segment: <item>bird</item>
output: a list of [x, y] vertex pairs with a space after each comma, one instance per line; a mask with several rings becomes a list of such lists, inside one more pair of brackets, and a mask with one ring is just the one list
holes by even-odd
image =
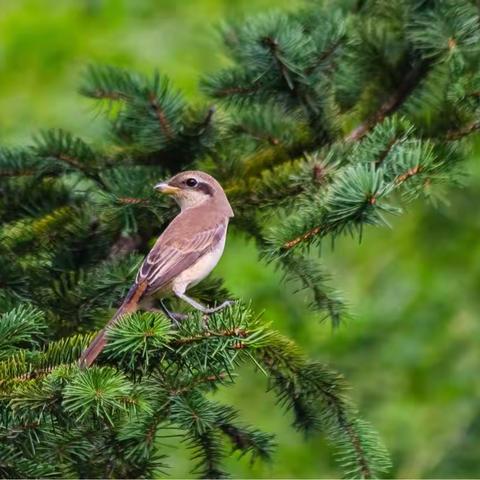
[[[204, 279], [215, 267], [223, 254], [229, 221], [235, 214], [220, 183], [208, 174], [200, 171], [185, 171], [175, 175], [167, 181], [156, 184], [154, 189], [164, 194], [172, 196], [181, 210], [159, 237], [139, 268], [134, 282], [120, 306], [112, 318], [83, 352], [79, 360], [80, 367], [88, 367], [92, 365], [107, 343], [106, 336], [107, 327], [115, 324], [123, 316], [141, 309], [149, 309], [156, 297], [161, 299], [173, 295], [184, 301], [197, 310], [208, 315], [233, 304], [229, 299], [218, 306], [210, 308], [187, 296], [186, 291]], [[163, 312], [174, 321], [178, 319], [176, 315], [169, 311], [160, 299]]]

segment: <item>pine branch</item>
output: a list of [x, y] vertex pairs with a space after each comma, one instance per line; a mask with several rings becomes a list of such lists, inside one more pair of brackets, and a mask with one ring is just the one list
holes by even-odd
[[94, 367], [87, 370], [81, 371], [75, 375], [71, 383], [66, 386], [63, 392], [64, 397], [62, 404], [66, 412], [74, 416], [79, 422], [84, 417], [91, 414], [95, 414], [98, 418], [103, 419], [112, 425], [114, 424], [114, 414], [125, 411], [131, 408], [135, 408], [135, 400], [133, 396], [133, 385], [121, 374], [106, 367]]
[[[267, 261], [274, 260], [294, 287], [307, 290], [312, 307], [328, 314], [335, 326], [343, 315], [343, 305], [308, 247], [345, 233], [361, 236], [366, 225], [387, 225], [387, 215], [400, 212], [392, 203], [435, 194], [437, 185], [456, 182], [468, 136], [478, 131], [479, 12], [466, 0], [451, 2], [357, 2], [350, 11], [334, 2], [326, 8], [314, 4], [300, 11], [261, 16], [231, 25], [224, 35], [233, 66], [203, 79], [201, 88], [229, 109], [215, 114], [209, 104], [192, 108], [162, 74], [147, 77], [111, 67], [90, 67], [81, 91], [104, 108], [114, 138], [108, 156], [68, 133], [58, 130], [42, 133], [32, 147], [0, 150], [0, 255], [0, 379], [0, 474], [7, 477], [154, 478], [164, 475], [163, 436], [180, 435], [197, 462], [197, 473], [210, 478], [225, 475], [222, 462], [229, 453], [224, 440], [239, 454], [268, 460], [273, 446], [271, 436], [241, 422], [235, 408], [214, 402], [210, 396], [219, 388], [234, 383], [244, 363], [265, 374], [280, 404], [292, 412], [294, 428], [310, 434], [320, 431], [337, 451], [337, 461], [347, 477], [371, 478], [389, 470], [388, 455], [372, 428], [360, 419], [348, 398], [342, 377], [325, 365], [307, 360], [297, 347], [241, 303], [207, 318], [192, 312], [177, 329], [162, 314], [144, 311], [125, 317], [107, 331], [107, 346], [93, 369], [79, 370], [75, 363], [94, 333], [76, 333], [104, 326], [131, 282], [143, 255], [126, 255], [135, 249], [144, 254], [173, 215], [172, 207], [153, 193], [152, 185], [180, 170], [202, 168], [214, 174], [225, 188], [235, 210], [235, 228], [251, 237]], [[207, 303], [230, 296], [219, 279], [192, 288], [191, 294]], [[357, 126], [342, 138], [341, 132]]]
[[282, 246], [284, 250], [289, 250], [295, 247], [300, 244], [308, 241], [313, 238], [322, 233], [323, 229], [322, 226], [317, 226], [307, 231], [301, 235], [285, 242]]
[[251, 460], [254, 461], [257, 457], [263, 460], [270, 460], [273, 448], [274, 448], [273, 435], [266, 434], [259, 430], [247, 427], [237, 424], [238, 411], [230, 407], [218, 405], [216, 424], [220, 431], [226, 435], [232, 443], [234, 451], [239, 451], [242, 456], [251, 453], [252, 457]]
[[454, 129], [447, 131], [445, 136], [446, 140], [450, 141], [454, 141], [459, 140], [469, 135], [476, 133], [480, 130], [480, 121], [474, 121], [464, 127], [460, 129]]
[[154, 92], [150, 92], [149, 97], [150, 105], [154, 111], [159, 123], [162, 132], [168, 140], [172, 140], [173, 136], [171, 127], [164, 111], [159, 104]]
[[29, 346], [33, 347], [38, 346], [38, 341], [46, 329], [44, 313], [30, 305], [21, 305], [5, 313], [0, 316], [0, 361], [16, 352], [21, 346], [25, 347]]
[[329, 317], [333, 328], [338, 327], [345, 313], [345, 306], [338, 293], [331, 288], [328, 284], [329, 279], [327, 274], [316, 264], [314, 258], [308, 258], [296, 255], [289, 255], [280, 257], [280, 262], [283, 268], [286, 279], [291, 282], [299, 278], [302, 286], [301, 289], [305, 289], [312, 293], [312, 299], [310, 307], [323, 313], [324, 317]]
[[357, 418], [344, 393], [344, 387], [341, 377], [324, 366], [316, 363], [308, 363], [292, 342], [280, 336], [272, 337], [272, 345], [256, 351], [257, 357], [271, 376], [271, 388], [276, 392], [279, 402], [294, 413], [294, 426], [307, 433], [317, 429], [325, 430], [331, 442], [339, 449], [339, 462], [345, 470], [346, 477], [373, 478], [391, 468], [387, 452], [369, 426]]
[[[383, 213], [395, 213], [399, 211], [385, 202], [384, 198], [391, 192], [393, 187], [383, 180], [383, 173], [372, 166], [359, 164], [355, 166], [349, 166], [344, 168], [330, 186], [324, 198], [308, 203], [308, 208], [300, 212], [295, 219], [298, 224], [293, 223], [286, 228], [287, 232], [278, 232], [287, 240], [282, 240], [279, 249], [279, 253], [285, 253], [300, 245], [305, 245], [314, 240], [319, 240], [329, 234], [334, 236], [346, 232], [362, 232], [364, 225], [386, 225]], [[320, 222], [315, 226], [304, 228], [316, 221], [311, 217], [314, 212], [316, 218], [320, 217]], [[274, 244], [279, 242], [276, 238], [270, 238], [269, 243]], [[302, 232], [294, 236], [289, 232]]]
[[97, 154], [85, 143], [80, 139], [75, 137], [70, 134], [59, 129], [41, 132], [35, 140], [35, 145], [32, 149], [36, 156], [54, 159], [66, 165], [75, 171], [78, 171], [98, 184], [102, 188], [106, 187], [98, 171], [99, 161]]
[[30, 151], [19, 149], [14, 149], [0, 148], [0, 178], [12, 177], [31, 176], [40, 173], [43, 169], [43, 172], [48, 173], [50, 169], [44, 164], [41, 165], [37, 158], [31, 155]]
[[113, 116], [112, 127], [119, 143], [139, 153], [148, 155], [169, 147], [177, 138], [182, 129], [182, 125], [185, 106], [182, 96], [172, 88], [168, 78], [156, 72], [151, 80], [140, 75], [134, 75], [124, 70], [111, 67], [90, 67], [86, 74], [81, 92], [88, 97], [98, 99], [105, 99], [110, 102], [120, 100], [121, 104], [117, 112]]
[[[343, 232], [358, 232], [361, 236], [363, 225], [387, 225], [383, 213], [398, 214], [400, 210], [385, 202], [393, 193], [400, 189], [403, 199], [408, 202], [424, 193], [433, 183], [442, 183], [448, 180], [453, 181], [453, 152], [439, 151], [439, 146], [428, 140], [415, 139], [415, 132], [410, 123], [393, 118], [378, 125], [360, 142], [352, 146], [346, 153], [348, 160], [347, 165], [337, 170], [331, 181], [326, 186], [322, 197], [315, 195], [296, 200], [301, 212], [295, 214], [292, 220], [274, 230], [266, 245], [267, 255], [275, 257], [286, 253], [297, 247], [319, 242], [327, 235], [334, 237]], [[448, 170], [450, 177], [445, 176]]]
[[[222, 431], [243, 454], [250, 452], [263, 458], [268, 458], [272, 447], [271, 436], [236, 423], [237, 413], [230, 408], [213, 403], [203, 398], [198, 389], [229, 378], [228, 370], [216, 374], [202, 369], [199, 364], [204, 364], [205, 354], [191, 347], [209, 344], [210, 352], [218, 351], [208, 355], [210, 365], [233, 365], [240, 352], [244, 361], [250, 361], [269, 372], [280, 399], [296, 412], [295, 426], [308, 431], [322, 424], [345, 457], [345, 462], [353, 462], [354, 468], [366, 477], [370, 477], [382, 462], [376, 463], [373, 444], [368, 444], [368, 452], [352, 411], [343, 397], [337, 376], [321, 366], [308, 364], [295, 346], [264, 326], [244, 308], [212, 316], [208, 327], [203, 326], [200, 318], [188, 322], [176, 333], [165, 319], [157, 314], [136, 314], [125, 318], [109, 332], [108, 354], [112, 360], [136, 352], [132, 345], [137, 345], [137, 362], [126, 364], [127, 372], [138, 368], [138, 362], [160, 360], [162, 367], [154, 376], [146, 377], [146, 382], [140, 390], [123, 374], [107, 366], [81, 371], [74, 365], [68, 366], [82, 350], [75, 350], [89, 338], [76, 337], [67, 342], [54, 342], [42, 353], [23, 359], [23, 370], [9, 371], [12, 384], [3, 386], [4, 392], [18, 411], [42, 411], [48, 403], [48, 411], [62, 409], [82, 424], [89, 418], [104, 422], [105, 428], [112, 428], [121, 416], [138, 412], [141, 430], [124, 430], [121, 439], [130, 442], [142, 432], [144, 447], [138, 446], [132, 454], [139, 458], [152, 448], [152, 438], [160, 422], [167, 418], [186, 432], [198, 460], [197, 471], [204, 476], [223, 475], [220, 463], [225, 454], [218, 435]], [[151, 389], [156, 392], [158, 410], [152, 408], [152, 400], [148, 400], [144, 393]], [[179, 376], [180, 371], [190, 375], [188, 383]], [[319, 395], [323, 400], [324, 410], [318, 410]], [[165, 368], [169, 362], [177, 371]], [[199, 372], [193, 379], [191, 373], [195, 370]], [[379, 452], [379, 459], [386, 460]]]
[[380, 106], [375, 113], [368, 118], [345, 136], [345, 142], [354, 142], [361, 139], [379, 123], [380, 123], [387, 117], [391, 115], [398, 110], [409, 96], [426, 76], [431, 65], [425, 61], [416, 65], [408, 72], [404, 76], [402, 81], [395, 92], [390, 95]]
[[107, 66], [102, 66], [90, 65], [85, 72], [82, 85], [79, 91], [82, 95], [96, 99], [102, 99], [110, 101], [126, 100], [132, 97], [138, 93], [140, 89], [139, 85], [140, 79], [126, 70]]

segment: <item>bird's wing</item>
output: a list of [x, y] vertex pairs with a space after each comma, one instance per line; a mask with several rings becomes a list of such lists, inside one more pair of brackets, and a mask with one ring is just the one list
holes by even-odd
[[136, 279], [136, 284], [141, 284], [146, 281], [148, 286], [144, 294], [149, 295], [167, 285], [178, 275], [183, 271], [191, 266], [203, 255], [214, 248], [226, 233], [226, 222], [220, 222], [213, 227], [199, 232], [187, 238], [183, 236], [165, 239], [160, 238], [145, 259], [139, 270]]

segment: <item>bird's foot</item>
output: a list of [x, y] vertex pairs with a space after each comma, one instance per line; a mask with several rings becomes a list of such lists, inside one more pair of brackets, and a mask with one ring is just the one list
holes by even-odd
[[209, 308], [205, 308], [203, 311], [204, 314], [208, 315], [219, 311], [222, 310], [227, 307], [235, 304], [237, 302], [230, 300], [226, 300], [228, 301], [224, 301], [223, 303], [216, 307]]
[[186, 314], [181, 313], [177, 312], [173, 312], [169, 311], [169, 314], [168, 312], [167, 316], [174, 324], [177, 328], [180, 324], [180, 323], [188, 318], [188, 315]]
[[163, 314], [169, 318], [176, 327], [178, 327], [181, 322], [188, 318], [188, 315], [183, 313], [175, 312], [170, 311], [164, 304], [162, 301], [160, 301], [161, 307], [160, 309], [150, 309], [150, 311], [154, 311], [163, 313]]

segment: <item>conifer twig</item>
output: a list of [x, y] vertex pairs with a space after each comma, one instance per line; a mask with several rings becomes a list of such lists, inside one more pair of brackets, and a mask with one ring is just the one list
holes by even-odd
[[451, 141], [458, 140], [475, 132], [480, 131], [480, 121], [475, 121], [460, 129], [456, 130], [453, 129], [448, 131], [446, 135], [446, 140]]
[[394, 93], [391, 94], [380, 106], [375, 113], [351, 131], [344, 139], [347, 142], [354, 142], [361, 139], [376, 125], [384, 120], [388, 116], [392, 114], [400, 108], [404, 102], [425, 76], [428, 71], [428, 62], [423, 62], [412, 68], [405, 76], [402, 82]]
[[154, 111], [159, 123], [161, 130], [167, 139], [171, 140], [173, 137], [172, 131], [169, 123], [166, 117], [165, 113], [161, 107], [155, 95], [152, 92], [149, 97], [150, 104]]
[[231, 95], [239, 94], [243, 94], [247, 95], [253, 93], [254, 93], [259, 90], [259, 87], [251, 86], [253, 87], [229, 87], [222, 89], [216, 91], [214, 95], [216, 97], [227, 97]]
[[283, 247], [282, 245], [283, 250], [289, 250], [293, 248], [299, 244], [315, 236], [321, 232], [322, 230], [322, 226], [318, 226], [309, 230], [303, 234], [290, 240], [286, 242], [284, 242]]
[[[388, 116], [394, 113], [403, 103], [424, 77], [427, 71], [428, 64], [424, 62], [415, 67], [406, 75], [404, 80], [397, 90], [387, 99], [373, 115], [350, 132], [344, 139], [345, 142], [355, 142], [359, 141], [374, 128], [377, 124], [382, 122]], [[317, 226], [296, 237], [283, 243], [282, 250], [289, 250], [317, 235], [323, 230], [323, 226]], [[379, 164], [383, 161], [395, 144], [396, 140], [392, 140], [381, 154], [378, 160]], [[398, 183], [402, 183], [408, 178], [419, 171], [412, 173], [407, 171], [405, 178], [401, 178], [397, 179]], [[465, 135], [480, 127], [480, 125], [470, 125], [466, 132], [461, 131]], [[371, 205], [375, 204], [376, 198], [373, 196], [368, 200]]]
[[98, 184], [101, 188], [107, 189], [107, 186], [102, 178], [98, 173], [90, 171], [86, 166], [72, 156], [64, 153], [61, 153], [55, 156], [55, 158], [68, 165], [74, 169], [79, 171], [83, 173], [86, 177], [92, 180]]

